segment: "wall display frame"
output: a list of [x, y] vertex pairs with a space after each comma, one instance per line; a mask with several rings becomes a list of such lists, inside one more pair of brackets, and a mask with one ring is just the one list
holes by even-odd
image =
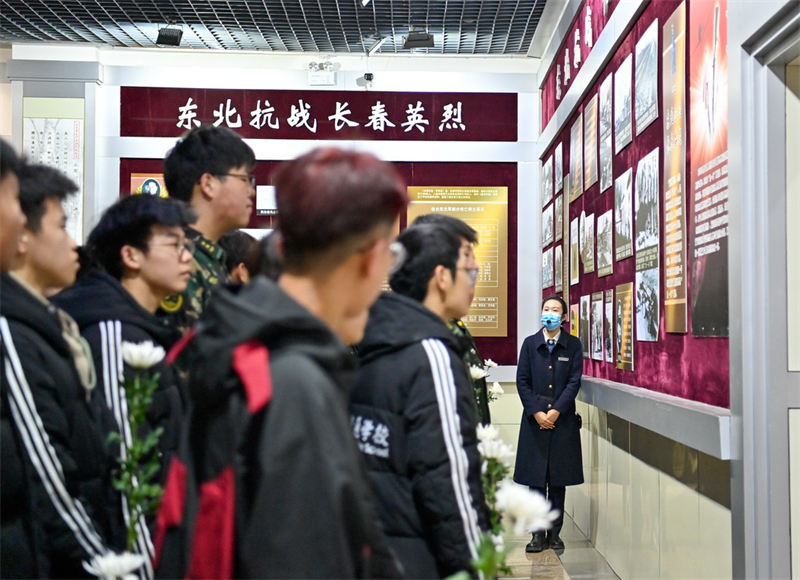
[[555, 292], [559, 293], [563, 292], [564, 285], [563, 250], [563, 245], [557, 244], [554, 248], [554, 261], [555, 283]]
[[616, 287], [615, 309], [616, 313], [616, 368], [621, 370], [634, 371], [633, 312], [633, 283], [626, 283]]
[[595, 218], [594, 214], [587, 215], [582, 211], [580, 218], [580, 243], [581, 261], [584, 267], [584, 274], [594, 272], [595, 268]]
[[554, 284], [553, 254], [553, 248], [551, 247], [542, 252], [542, 280], [543, 288], [551, 288]]
[[580, 250], [579, 243], [580, 231], [579, 218], [575, 217], [570, 223], [570, 286], [575, 285], [579, 283], [580, 279]]
[[551, 204], [545, 208], [542, 213], [542, 245], [546, 246], [552, 243], [554, 239], [554, 204]]
[[559, 241], [563, 238], [564, 220], [563, 195], [559, 195], [555, 197], [554, 206], [554, 237], [555, 241]]
[[659, 195], [660, 183], [659, 148], [656, 148], [638, 162], [635, 184], [636, 268], [636, 317], [637, 341], [654, 341], [658, 339], [660, 315], [660, 262], [659, 258], [660, 230], [660, 202]]
[[571, 188], [569, 200], [572, 202], [579, 198], [583, 193], [584, 189], [583, 166], [583, 116], [581, 112], [573, 124], [570, 133], [570, 177]]
[[555, 149], [554, 158], [554, 193], [556, 194], [562, 190], [564, 181], [563, 166], [563, 143], [559, 142]]
[[658, 44], [659, 22], [657, 18], [648, 28], [636, 44], [635, 77], [635, 120], [636, 136], [640, 134], [652, 123], [658, 118], [658, 69], [659, 57]]
[[604, 292], [596, 292], [591, 295], [591, 356], [593, 360], [602, 361], [604, 357], [603, 352], [603, 341], [604, 305]]
[[579, 322], [580, 331], [579, 338], [581, 342], [583, 355], [585, 359], [591, 358], [591, 332], [590, 327], [591, 305], [591, 295], [585, 295], [580, 297], [580, 324]]
[[613, 146], [612, 137], [613, 133], [612, 112], [613, 112], [612, 103], [613, 75], [609, 74], [601, 85], [599, 96], [599, 124], [600, 128], [599, 132], [600, 148], [599, 152], [600, 180], [600, 192], [602, 193], [612, 186], [613, 182]]
[[588, 189], [598, 181], [598, 95], [594, 94], [583, 111], [584, 121], [584, 190]]
[[541, 207], [545, 207], [553, 198], [553, 159], [550, 155], [542, 166], [541, 197], [542, 202]]
[[615, 228], [615, 237], [614, 241], [616, 261], [621, 261], [633, 255], [633, 241], [634, 237], [633, 222], [632, 191], [633, 187], [632, 178], [632, 170], [630, 168], [615, 180], [615, 202], [614, 206]]
[[632, 55], [628, 55], [622, 62], [614, 74], [614, 134], [615, 154], [619, 154], [632, 140], [632, 59]]
[[579, 308], [579, 304], [571, 304], [570, 307], [570, 334], [576, 337], [579, 337], [580, 329]]
[[604, 322], [604, 348], [605, 362], [614, 363], [614, 289], [609, 289], [605, 291], [604, 310], [605, 321]]
[[604, 277], [613, 273], [614, 258], [613, 249], [613, 235], [614, 231], [613, 210], [609, 209], [608, 211], [598, 217], [597, 222], [597, 273], [598, 277]]

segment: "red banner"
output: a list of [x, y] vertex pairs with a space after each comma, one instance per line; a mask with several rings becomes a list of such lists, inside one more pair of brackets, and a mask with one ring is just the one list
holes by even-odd
[[227, 126], [246, 138], [261, 139], [313, 139], [444, 141], [516, 141], [518, 124], [517, 97], [516, 93], [420, 93], [384, 92], [195, 89], [121, 87], [121, 136], [162, 137], [177, 137], [187, 130], [204, 123]]

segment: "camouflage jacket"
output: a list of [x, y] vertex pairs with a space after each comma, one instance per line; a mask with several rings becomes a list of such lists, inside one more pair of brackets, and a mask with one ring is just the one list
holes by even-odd
[[192, 262], [192, 274], [186, 289], [183, 293], [170, 295], [163, 300], [158, 311], [158, 315], [170, 317], [171, 325], [180, 330], [184, 335], [196, 323], [204, 309], [210, 297], [212, 291], [217, 285], [229, 282], [229, 274], [225, 265], [225, 252], [219, 245], [213, 242], [192, 228], [185, 228], [186, 238], [194, 241], [195, 245]]
[[[475, 366], [483, 368], [484, 364], [479, 354], [473, 337], [464, 323], [459, 319], [453, 319], [448, 324], [454, 335], [458, 337], [469, 345], [464, 358], [468, 367]], [[486, 378], [482, 378], [473, 381], [476, 402], [479, 421], [483, 424], [488, 424], [491, 422], [488, 398]]]

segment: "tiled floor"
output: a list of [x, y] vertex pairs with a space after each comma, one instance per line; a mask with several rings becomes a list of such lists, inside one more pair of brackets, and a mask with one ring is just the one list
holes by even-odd
[[507, 537], [507, 541], [511, 541], [513, 546], [506, 560], [512, 571], [510, 578], [518, 579], [527, 578], [538, 580], [574, 580], [581, 579], [620, 580], [604, 559], [578, 528], [574, 524], [569, 516], [565, 516], [561, 537], [565, 544], [565, 549], [560, 556], [550, 549], [537, 554], [525, 554], [525, 546], [530, 540], [530, 536], [520, 537]]

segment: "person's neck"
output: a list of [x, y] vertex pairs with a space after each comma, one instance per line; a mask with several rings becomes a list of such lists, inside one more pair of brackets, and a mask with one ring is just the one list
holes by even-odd
[[338, 336], [344, 340], [343, 332], [347, 318], [344, 309], [344, 302], [341, 298], [341, 291], [342, 287], [337, 285], [334, 276], [319, 276], [285, 273], [278, 279], [278, 285], [291, 297], [324, 323]]
[[154, 293], [151, 287], [138, 277], [123, 277], [120, 281], [120, 283], [139, 305], [149, 312], [154, 313], [156, 312], [161, 302], [167, 295]]
[[556, 328], [555, 330], [551, 331], [545, 327], [543, 329], [546, 337], [551, 339], [556, 337], [560, 332], [560, 327]]
[[26, 288], [35, 293], [36, 293], [39, 298], [45, 299], [45, 291], [49, 286], [39, 279], [39, 278], [33, 270], [27, 266], [22, 267], [11, 272], [13, 276], [17, 278]]
[[215, 243], [230, 229], [226, 225], [221, 223], [217, 217], [212, 211], [210, 207], [205, 205], [193, 206], [198, 216], [198, 221], [190, 226], [196, 230], [209, 240]]

